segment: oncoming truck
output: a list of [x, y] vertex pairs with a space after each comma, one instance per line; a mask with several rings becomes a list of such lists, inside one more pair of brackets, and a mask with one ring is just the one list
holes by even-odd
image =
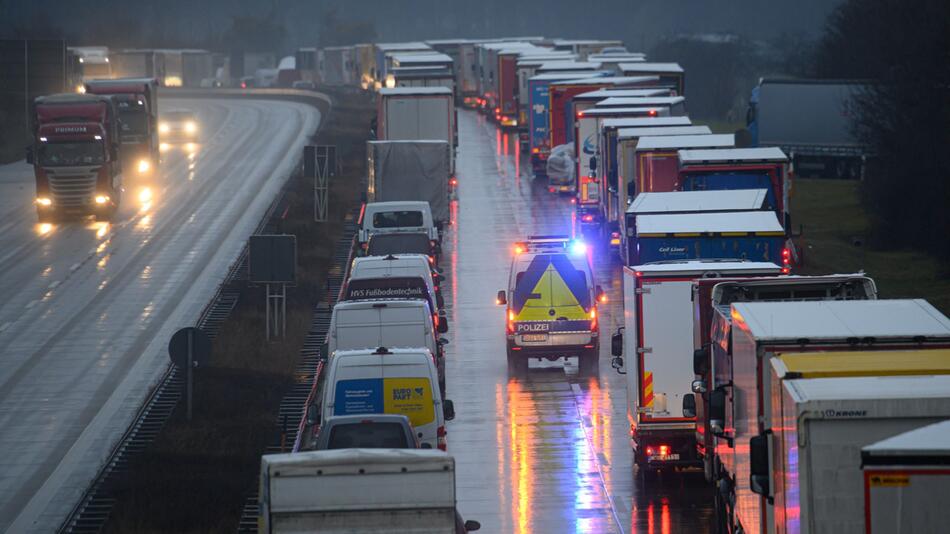
[[33, 143], [27, 154], [27, 162], [34, 165], [36, 191], [35, 204], [40, 223], [52, 222], [61, 217], [94, 215], [99, 220], [111, 220], [118, 209], [121, 197], [122, 175], [119, 159], [118, 120], [113, 100], [109, 97], [75, 94], [64, 94], [36, 98], [33, 107]]
[[87, 94], [106, 95], [112, 96], [118, 110], [123, 169], [127, 175], [127, 181], [147, 184], [149, 178], [156, 175], [159, 160], [158, 111], [157, 81], [152, 78], [125, 78], [109, 80], [91, 80], [86, 82], [85, 86]]

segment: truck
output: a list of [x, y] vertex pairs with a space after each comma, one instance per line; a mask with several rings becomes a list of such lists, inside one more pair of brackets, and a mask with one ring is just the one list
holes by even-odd
[[259, 489], [259, 531], [264, 534], [307, 532], [322, 534], [405, 532], [424, 534], [450, 534], [478, 530], [480, 525], [475, 521], [462, 522], [456, 508], [455, 459], [441, 451], [418, 449], [339, 449], [262, 456]]
[[682, 67], [677, 63], [632, 62], [618, 64], [618, 69], [624, 76], [635, 76], [654, 75], [660, 77], [659, 86], [671, 89], [675, 95], [681, 96], [685, 95], [685, 73]]
[[764, 188], [770, 189], [769, 203], [782, 218], [786, 227], [790, 229], [789, 200], [789, 193], [791, 185], [791, 177], [788, 167], [788, 157], [779, 149], [775, 147], [762, 148], [704, 149], [682, 149], [678, 152], [679, 174], [679, 188], [685, 191], [697, 190]]
[[[635, 173], [635, 189], [632, 196], [644, 192], [663, 192], [682, 190], [679, 180], [679, 150], [696, 149], [710, 149], [731, 148], [735, 146], [734, 134], [712, 134], [710, 135], [690, 135], [654, 137], [646, 136], [639, 139], [636, 146]], [[690, 188], [689, 190], [696, 190], [701, 188]]]
[[[863, 362], [861, 356], [851, 354], [847, 365], [836, 366], [842, 358], [819, 357], [814, 362], [781, 364], [795, 355], [773, 358], [771, 422], [767, 429], [749, 440], [748, 454], [741, 454], [741, 471], [748, 471], [749, 496], [766, 500], [765, 527], [768, 531], [812, 533], [823, 532], [860, 533], [867, 531], [863, 477], [860, 452], [862, 448], [884, 438], [950, 418], [950, 356], [950, 351], [930, 351], [890, 354], [879, 352]], [[942, 525], [934, 529], [910, 530], [916, 533], [941, 531]], [[923, 524], [931, 523], [926, 514], [918, 520]], [[895, 532], [906, 531], [907, 523], [902, 523]]]
[[367, 203], [394, 201], [425, 201], [429, 203], [431, 213], [436, 225], [440, 229], [449, 222], [449, 182], [451, 173], [450, 160], [451, 147], [448, 142], [440, 140], [405, 141], [393, 141], [367, 141], [368, 176], [365, 198]]
[[157, 81], [152, 78], [123, 78], [108, 80], [94, 80], [86, 82], [86, 92], [90, 94], [111, 96], [118, 110], [120, 132], [122, 167], [127, 174], [126, 180], [131, 186], [148, 187], [157, 175], [159, 160], [158, 107]]
[[447, 142], [451, 148], [449, 163], [451, 173], [455, 173], [455, 150], [458, 145], [457, 130], [457, 117], [452, 89], [445, 87], [401, 87], [397, 88], [384, 88], [379, 91], [376, 124], [376, 139], [381, 140], [397, 141], [404, 140], [439, 140]]
[[[893, 300], [807, 301], [785, 302], [737, 302], [732, 304], [729, 313], [731, 321], [725, 331], [715, 328], [711, 344], [717, 388], [708, 392], [710, 428], [715, 438], [715, 477], [721, 526], [735, 533], [740, 528], [747, 532], [765, 532], [773, 511], [765, 498], [750, 488], [750, 440], [781, 423], [773, 419], [773, 407], [780, 392], [772, 387], [772, 359], [786, 355], [820, 353], [824, 359], [845, 356], [855, 351], [900, 351], [950, 347], [950, 321], [926, 301], [918, 299]], [[863, 395], [884, 397], [884, 393], [870, 380], [863, 384]], [[850, 521], [857, 506], [849, 506], [843, 501], [838, 512], [842, 521]], [[918, 393], [918, 388], [911, 381], [903, 386], [908, 397]], [[842, 453], [830, 450], [829, 458], [843, 462]], [[871, 441], [853, 446], [856, 466], [858, 449]], [[828, 483], [829, 491], [841, 491], [836, 485]], [[859, 411], [844, 417], [860, 416]]]
[[[625, 214], [628, 207], [636, 195], [632, 182], [635, 175], [634, 159], [637, 143], [641, 137], [650, 136], [689, 135], [709, 135], [711, 131], [708, 126], [629, 126], [632, 120], [638, 121], [633, 124], [643, 124], [643, 119], [608, 119], [602, 122], [599, 145], [600, 151], [598, 170], [600, 179], [604, 181], [608, 192], [607, 203], [607, 230], [610, 234], [610, 247], [617, 250], [621, 257], [625, 252], [624, 244], [626, 233]], [[656, 120], [665, 120], [671, 118], [659, 118]]]
[[905, 530], [909, 532], [935, 532], [950, 522], [950, 507], [943, 505], [950, 489], [950, 421], [942, 421], [887, 438], [861, 448], [861, 462], [864, 486], [864, 503], [865, 533], [870, 534], [883, 534]]
[[185, 87], [203, 87], [216, 80], [216, 71], [214, 63], [214, 57], [211, 52], [204, 50], [183, 50], [181, 54], [182, 69], [182, 85]]
[[93, 215], [99, 220], [112, 221], [120, 205], [122, 186], [122, 166], [119, 160], [119, 123], [118, 112], [112, 98], [106, 96], [75, 94], [62, 94], [36, 98], [32, 106], [33, 142], [27, 153], [27, 163], [33, 164], [36, 190], [35, 203], [40, 223], [54, 222], [59, 218], [74, 215], [84, 216]]
[[88, 47], [68, 47], [67, 51], [71, 59], [72, 73], [70, 88], [76, 87], [77, 92], [84, 92], [84, 82], [93, 79], [107, 79], [113, 77], [108, 48], [103, 46], [90, 46]]
[[782, 267], [773, 263], [730, 260], [690, 260], [662, 262], [623, 268], [624, 330], [611, 338], [612, 366], [626, 377], [629, 421], [635, 461], [641, 477], [645, 477], [654, 470], [675, 467], [694, 467], [702, 464], [696, 446], [696, 403], [692, 389], [692, 340], [685, 333], [693, 330], [692, 283], [697, 278], [742, 275], [778, 275]]
[[[716, 383], [717, 368], [714, 364], [712, 344], [714, 333], [728, 331], [731, 324], [730, 305], [735, 302], [822, 300], [872, 300], [877, 298], [877, 289], [873, 279], [861, 274], [843, 274], [819, 276], [772, 276], [758, 277], [703, 279], [693, 281], [693, 342], [694, 352], [693, 367], [696, 378], [693, 384], [697, 407], [697, 450], [704, 463], [704, 472], [708, 481], [712, 483], [715, 464], [715, 444], [708, 416], [708, 392], [728, 382]], [[731, 380], [729, 373], [721, 373], [720, 380]], [[672, 193], [680, 195], [689, 193]]]
[[627, 257], [626, 265], [633, 266], [661, 261], [674, 260], [732, 258], [745, 260], [772, 262], [783, 266], [786, 270], [790, 269], [785, 249], [785, 232], [774, 212], [759, 211], [672, 213], [640, 214], [628, 220]]
[[549, 95], [550, 85], [555, 82], [589, 78], [589, 73], [578, 71], [571, 71], [557, 73], [537, 74], [528, 79], [528, 114], [529, 146], [531, 166], [533, 173], [536, 178], [546, 177], [546, 164], [551, 152], [555, 145], [551, 145], [550, 126], [550, 99]]
[[763, 147], [773, 146], [781, 148], [791, 159], [797, 174], [804, 176], [818, 174], [825, 177], [862, 178], [868, 150], [853, 134], [851, 127], [853, 117], [852, 100], [868, 87], [868, 82], [859, 80], [828, 80], [763, 78], [752, 91], [747, 114], [747, 128], [752, 138], [752, 146]]
[[111, 77], [120, 78], [152, 78], [158, 80], [164, 80], [166, 74], [165, 55], [158, 51], [150, 50], [128, 50], [113, 51], [110, 55]]

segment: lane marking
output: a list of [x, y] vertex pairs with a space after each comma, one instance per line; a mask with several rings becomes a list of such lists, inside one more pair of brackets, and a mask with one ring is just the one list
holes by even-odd
[[39, 301], [40, 300], [31, 300], [25, 307], [26, 309], [30, 309], [36, 305]]
[[54, 281], [49, 285], [48, 289], [52, 290], [59, 286], [61, 283], [61, 281]]
[[82, 264], [77, 262], [72, 265], [69, 270], [72, 271], [74, 271], [78, 269], [81, 265]]

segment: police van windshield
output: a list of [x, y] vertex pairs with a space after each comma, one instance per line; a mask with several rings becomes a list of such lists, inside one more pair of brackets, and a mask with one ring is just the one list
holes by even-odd
[[419, 227], [423, 226], [423, 212], [416, 210], [414, 211], [398, 211], [378, 212], [373, 215], [373, 224], [374, 228], [389, 228], [412, 227]]
[[104, 160], [104, 152], [101, 143], [95, 142], [68, 142], [64, 143], [47, 143], [40, 146], [39, 157], [41, 165], [48, 166], [69, 166], [92, 165], [101, 165]]

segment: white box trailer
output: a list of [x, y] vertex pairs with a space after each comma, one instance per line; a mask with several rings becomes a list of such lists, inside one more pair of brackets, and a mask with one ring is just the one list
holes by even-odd
[[324, 534], [410, 532], [417, 534], [454, 534], [456, 530], [455, 458], [437, 450], [413, 449], [339, 449], [263, 456], [261, 460], [259, 518], [260, 531], [266, 534], [310, 532]]
[[[950, 376], [937, 376], [877, 376], [786, 380], [774, 393], [775, 403], [770, 434], [763, 434], [759, 441], [750, 443], [750, 454], [742, 458], [756, 456], [772, 464], [771, 476], [755, 479], [775, 500], [767, 509], [767, 532], [859, 534], [866, 533], [863, 476], [861, 468], [861, 448], [888, 437], [950, 418]], [[885, 532], [939, 532], [945, 527], [914, 529], [901, 523], [898, 529]], [[942, 499], [945, 509], [948, 496], [944, 493]]]
[[864, 484], [865, 530], [866, 534], [886, 534], [898, 532], [938, 532], [950, 525], [950, 506], [946, 506], [950, 488], [950, 420], [906, 432], [864, 447], [861, 452]]
[[717, 375], [724, 371], [730, 372], [732, 379], [710, 392], [710, 427], [715, 436], [716, 465], [714, 474], [726, 503], [733, 503], [730, 517], [747, 532], [761, 532], [770, 518], [763, 516], [764, 499], [751, 491], [749, 484], [749, 464], [745, 446], [751, 438], [772, 427], [772, 405], [776, 392], [772, 389], [770, 360], [785, 353], [892, 350], [909, 347], [919, 348], [950, 345], [950, 320], [923, 299], [895, 300], [768, 302], [738, 302], [731, 305], [729, 332], [715, 337], [712, 342], [713, 352], [727, 351], [725, 359], [716, 354]]
[[456, 113], [453, 92], [449, 87], [409, 87], [387, 88], [379, 90], [377, 114], [377, 139], [394, 141], [407, 140], [437, 140], [446, 141], [452, 149], [450, 153], [450, 169], [453, 174], [455, 169], [454, 153], [458, 143]]
[[367, 168], [368, 172], [366, 194], [366, 202], [407, 201], [428, 201], [435, 224], [440, 227], [449, 222], [449, 181], [451, 174], [450, 160], [451, 146], [444, 140], [410, 141], [367, 141]]
[[[713, 276], [731, 276], [780, 274], [782, 269], [775, 263], [707, 260], [665, 262], [623, 268], [624, 331], [622, 338], [624, 359], [613, 363], [618, 372], [626, 373], [628, 409], [636, 463], [643, 470], [665, 466], [698, 465], [695, 437], [695, 400], [691, 388], [693, 378], [693, 323], [692, 284], [694, 279]], [[611, 351], [618, 357], [620, 338], [615, 336]]]

